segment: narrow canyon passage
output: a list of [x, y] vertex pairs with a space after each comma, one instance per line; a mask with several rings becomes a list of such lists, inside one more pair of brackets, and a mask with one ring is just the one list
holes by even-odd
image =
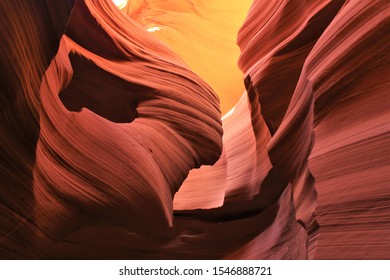
[[389, 60], [390, 2], [379, 0], [370, 1], [318, 0], [309, 1], [287, 0], [262, 1], [258, 0], [68, 0], [0, 1], [0, 56], [2, 63], [0, 74], [0, 259], [390, 259], [390, 137]]

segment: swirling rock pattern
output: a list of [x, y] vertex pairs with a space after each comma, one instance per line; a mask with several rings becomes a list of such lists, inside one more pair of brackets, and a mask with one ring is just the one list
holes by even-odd
[[237, 33], [245, 18], [252, 0], [215, 0], [209, 1], [195, 0], [187, 1], [167, 0], [163, 1], [155, 0], [150, 1], [138, 0], [132, 0], [123, 8], [124, 12], [137, 22], [143, 26], [152, 34], [170, 46], [189, 66], [192, 70], [209, 84], [220, 97], [220, 105], [222, 114], [227, 113], [239, 100], [244, 88], [242, 81], [242, 73], [236, 66], [240, 51], [236, 43]]
[[0, 40], [1, 38], [0, 51], [1, 64], [0, 71], [0, 105], [1, 109], [0, 128], [1, 141], [0, 150], [0, 179], [1, 183], [0, 192], [0, 257], [5, 258], [34, 258], [35, 247], [32, 240], [46, 235], [35, 224], [32, 212], [35, 206], [33, 191], [33, 172], [35, 160], [35, 151], [39, 134], [39, 115], [40, 99], [39, 90], [42, 78], [51, 60], [57, 52], [59, 45], [59, 41], [64, 31], [74, 3], [72, 0], [64, 1], [48, 1], [34, 0], [30, 1], [1, 1], [0, 5], [1, 17]]
[[386, 1], [350, 1], [334, 0], [297, 1], [289, 0], [259, 1], [227, 1], [128, 1], [119, 8], [110, 0], [42, 1], [1, 1], [2, 27], [0, 31], [1, 82], [0, 157], [0, 258], [7, 259], [317, 259], [390, 259], [390, 160], [389, 59], [390, 3]]

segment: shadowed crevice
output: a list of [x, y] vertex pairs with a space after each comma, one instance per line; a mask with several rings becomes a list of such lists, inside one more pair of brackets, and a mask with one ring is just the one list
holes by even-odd
[[152, 90], [148, 88], [128, 82], [102, 69], [91, 61], [77, 54], [70, 54], [70, 59], [73, 70], [73, 77], [71, 82], [64, 90], [60, 92], [59, 97], [63, 104], [69, 111], [80, 112], [83, 108], [87, 108], [100, 116], [110, 121], [118, 123], [129, 123], [138, 117], [137, 107], [139, 102], [139, 98], [137, 93], [143, 93]]

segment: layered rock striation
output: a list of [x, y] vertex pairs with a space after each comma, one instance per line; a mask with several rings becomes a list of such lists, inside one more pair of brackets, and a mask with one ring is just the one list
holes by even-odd
[[390, 258], [390, 190], [389, 159], [390, 141], [389, 58], [390, 4], [386, 1], [332, 1], [254, 0], [249, 9], [249, 1], [180, 1], [177, 5], [170, 1], [128, 1], [119, 8], [110, 0], [32, 1], [1, 1], [0, 55], [2, 63], [0, 74], [1, 117], [0, 122], [0, 258], [5, 259], [384, 259]]

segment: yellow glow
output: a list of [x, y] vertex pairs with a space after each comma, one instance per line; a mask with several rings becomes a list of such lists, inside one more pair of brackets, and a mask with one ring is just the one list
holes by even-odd
[[[244, 90], [243, 74], [238, 68], [237, 63], [240, 51], [236, 43], [238, 30], [242, 25], [253, 0], [163, 0], [131, 0], [123, 11], [146, 28], [152, 34], [170, 46], [190, 67], [194, 72], [202, 78], [213, 88], [220, 98], [222, 115], [234, 107]], [[155, 32], [163, 28], [164, 32]]]
[[151, 27], [146, 30], [149, 32], [153, 32], [161, 30], [161, 28], [159, 27]]
[[225, 114], [221, 119], [222, 121], [225, 120], [225, 119], [233, 114], [235, 110], [235, 107], [233, 107], [230, 111]]
[[126, 6], [128, 1], [126, 0], [113, 0], [114, 4], [120, 9], [122, 9]]

